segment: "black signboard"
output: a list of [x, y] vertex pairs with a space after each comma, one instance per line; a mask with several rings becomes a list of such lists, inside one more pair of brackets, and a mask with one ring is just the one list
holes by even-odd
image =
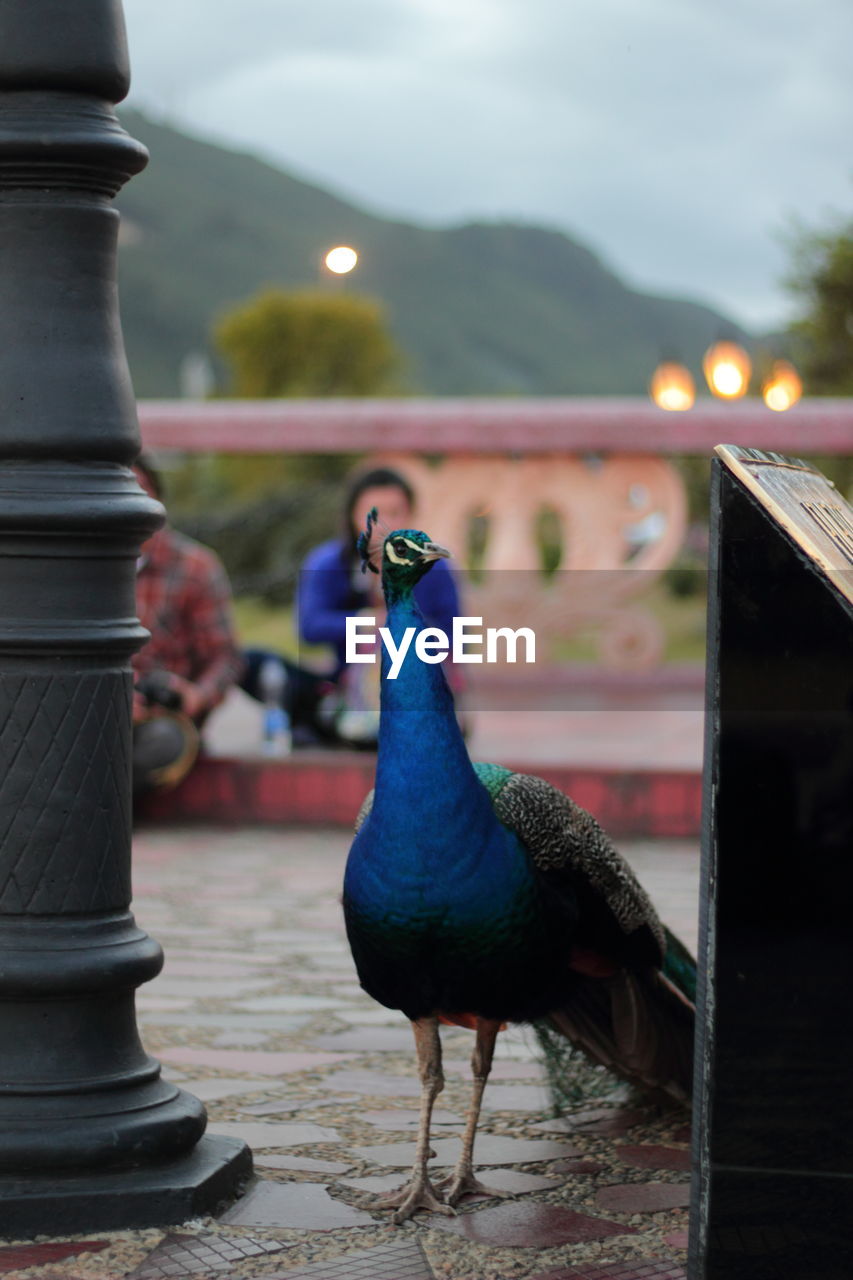
[[696, 1070], [695, 1161], [689, 1270], [690, 1280], [850, 1280], [853, 1269], [853, 510], [827, 479], [805, 462], [755, 450], [720, 445], [714, 462], [700, 957], [701, 978]]

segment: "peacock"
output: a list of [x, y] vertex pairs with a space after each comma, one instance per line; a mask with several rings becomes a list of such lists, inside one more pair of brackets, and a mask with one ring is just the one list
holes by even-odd
[[[646, 893], [594, 818], [545, 780], [470, 760], [441, 664], [421, 660], [412, 644], [394, 680], [386, 678], [390, 663], [384, 651], [376, 784], [361, 809], [345, 872], [343, 898], [347, 934], [361, 985], [379, 1003], [402, 1012], [412, 1023], [421, 1085], [420, 1119], [412, 1177], [401, 1190], [381, 1199], [400, 1223], [420, 1209], [449, 1214], [468, 1192], [500, 1193], [483, 1186], [474, 1174], [473, 1149], [480, 1108], [499, 1031], [506, 1023], [541, 1020], [592, 1059], [623, 1078], [686, 1103], [691, 1088], [695, 965], [685, 948], [662, 926]], [[398, 529], [374, 543], [375, 509], [358, 541], [364, 567], [381, 574], [389, 630], [398, 651], [406, 628], [424, 626], [412, 590], [434, 562], [450, 554], [418, 529]], [[452, 1021], [474, 1028], [473, 1091], [458, 1163], [446, 1183], [434, 1188], [429, 1177], [431, 1109], [443, 1086], [439, 1022]]]

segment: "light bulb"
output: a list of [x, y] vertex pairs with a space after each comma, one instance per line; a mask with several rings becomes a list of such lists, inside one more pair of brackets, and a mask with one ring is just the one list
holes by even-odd
[[763, 384], [762, 393], [764, 401], [768, 408], [778, 412], [787, 410], [801, 398], [802, 392], [801, 380], [795, 368], [788, 361], [780, 360], [774, 362], [769, 375]]
[[745, 350], [736, 343], [729, 341], [719, 341], [709, 348], [703, 359], [703, 370], [709, 387], [713, 394], [724, 399], [738, 399], [746, 393], [751, 373], [751, 362]]
[[342, 245], [332, 248], [325, 256], [325, 264], [328, 269], [335, 274], [346, 274], [354, 269], [358, 261], [358, 252], [351, 247]]
[[652, 400], [661, 408], [670, 411], [683, 411], [691, 408], [695, 400], [695, 388], [693, 379], [687, 367], [673, 361], [664, 361], [655, 370], [650, 381], [649, 389]]

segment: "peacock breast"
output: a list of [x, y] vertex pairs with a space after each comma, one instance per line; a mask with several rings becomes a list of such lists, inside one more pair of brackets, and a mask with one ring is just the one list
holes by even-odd
[[534, 884], [526, 877], [496, 876], [454, 880], [454, 893], [445, 882], [442, 892], [399, 876], [371, 881], [353, 871], [345, 885], [344, 903], [348, 937], [361, 984], [374, 999], [415, 1019], [434, 1012], [475, 1014], [512, 1021], [541, 1016], [551, 1004], [550, 992], [555, 973], [555, 943]]

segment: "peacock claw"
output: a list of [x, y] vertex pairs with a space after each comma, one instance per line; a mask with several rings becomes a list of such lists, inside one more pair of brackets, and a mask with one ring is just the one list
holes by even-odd
[[455, 1206], [466, 1195], [477, 1194], [499, 1199], [512, 1198], [511, 1192], [490, 1187], [484, 1184], [471, 1171], [460, 1174], [454, 1173], [440, 1183], [438, 1188], [444, 1193], [446, 1205]]
[[455, 1208], [439, 1199], [434, 1190], [428, 1177], [415, 1175], [410, 1181], [398, 1190], [378, 1198], [375, 1203], [378, 1208], [397, 1208], [392, 1220], [398, 1225], [404, 1222], [420, 1209], [430, 1212], [440, 1213], [449, 1216], [456, 1216]]

